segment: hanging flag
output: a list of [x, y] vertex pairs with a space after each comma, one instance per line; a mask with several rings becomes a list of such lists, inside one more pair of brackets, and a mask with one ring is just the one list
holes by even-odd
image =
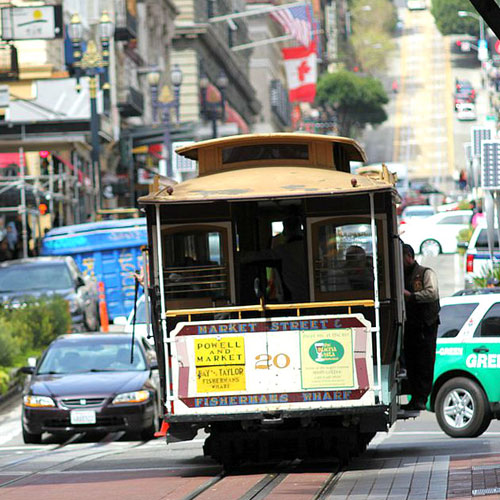
[[312, 35], [312, 23], [311, 14], [309, 11], [309, 5], [305, 4], [284, 9], [277, 10], [270, 13], [271, 17], [281, 25], [286, 33], [292, 36], [305, 47], [309, 47]]
[[317, 61], [316, 44], [312, 43], [308, 48], [303, 47], [283, 48], [282, 51], [285, 67], [289, 92], [289, 100], [292, 102], [313, 102], [315, 97], [316, 90], [317, 70]]

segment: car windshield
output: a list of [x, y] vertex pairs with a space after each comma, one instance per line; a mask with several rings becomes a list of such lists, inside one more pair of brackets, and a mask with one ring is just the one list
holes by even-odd
[[[477, 249], [486, 250], [488, 250], [488, 244], [487, 229], [481, 229], [479, 234], [475, 245]], [[493, 241], [494, 247], [498, 247], [498, 235], [497, 231], [494, 231], [493, 237]]]
[[50, 347], [40, 364], [37, 374], [69, 374], [74, 373], [97, 372], [143, 371], [147, 368], [143, 353], [137, 341], [134, 346], [133, 358], [131, 362], [131, 344], [128, 338], [119, 341], [88, 339], [82, 339], [78, 341], [64, 342], [57, 342]]
[[479, 304], [477, 303], [462, 303], [460, 304], [443, 305], [440, 311], [440, 323], [437, 334], [438, 338], [449, 338], [456, 337], [469, 317]]
[[433, 208], [429, 207], [430, 208], [416, 209], [405, 209], [403, 213], [403, 217], [426, 217], [434, 214], [435, 212]]
[[64, 263], [51, 263], [42, 265], [12, 266], [0, 268], [0, 292], [19, 292], [39, 290], [59, 290], [72, 288], [73, 284], [68, 268]]

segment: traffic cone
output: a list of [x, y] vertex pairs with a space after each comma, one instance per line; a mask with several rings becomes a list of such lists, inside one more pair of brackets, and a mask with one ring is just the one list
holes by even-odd
[[156, 438], [165, 437], [167, 433], [169, 426], [168, 422], [167, 422], [164, 420], [163, 420], [159, 431], [155, 432], [154, 437]]
[[99, 311], [101, 326], [101, 331], [105, 332], [109, 332], [109, 320], [105, 298], [104, 284], [101, 280], [98, 284], [98, 293]]

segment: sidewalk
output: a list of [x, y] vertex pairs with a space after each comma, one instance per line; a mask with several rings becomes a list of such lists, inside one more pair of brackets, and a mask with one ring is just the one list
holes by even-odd
[[500, 500], [500, 453], [469, 456], [438, 456], [385, 458], [358, 458], [344, 471], [327, 500], [443, 500], [447, 499], [462, 500], [477, 499]]

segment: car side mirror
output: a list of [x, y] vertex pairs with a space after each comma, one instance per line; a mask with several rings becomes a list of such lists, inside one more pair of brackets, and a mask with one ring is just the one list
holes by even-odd
[[83, 286], [86, 286], [86, 284], [82, 277], [78, 276], [76, 280], [76, 287], [79, 288]]
[[464, 249], [465, 251], [468, 247], [468, 242], [464, 241], [459, 241], [458, 243], [457, 241], [457, 247], [460, 249]]
[[158, 363], [156, 360], [150, 363], [150, 369], [153, 370], [157, 370], [159, 368]]
[[21, 367], [19, 370], [20, 373], [27, 374], [31, 375], [34, 374], [35, 368], [36, 367], [30, 366], [23, 366], [25, 367]]

